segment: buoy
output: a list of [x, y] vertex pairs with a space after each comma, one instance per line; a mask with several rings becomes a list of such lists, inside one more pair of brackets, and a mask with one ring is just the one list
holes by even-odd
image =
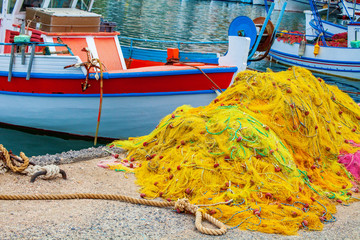
[[285, 34], [289, 32], [286, 30], [282, 30], [279, 35], [281, 38], [285, 32]]
[[314, 53], [313, 51], [315, 58], [319, 53], [320, 47], [318, 43], [316, 43], [316, 45], [314, 47]]
[[300, 58], [304, 55], [306, 47], [306, 42], [304, 38], [300, 43], [299, 47], [298, 54]]

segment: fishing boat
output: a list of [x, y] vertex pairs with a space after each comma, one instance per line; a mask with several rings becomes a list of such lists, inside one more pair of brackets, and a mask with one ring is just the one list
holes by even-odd
[[[306, 10], [310, 10], [311, 8], [308, 0], [274, 0], [275, 6], [275, 10], [281, 10], [282, 7], [285, 2], [287, 2], [287, 6], [286, 11], [291, 12], [302, 12]], [[318, 8], [328, 8], [333, 10], [337, 8], [339, 1], [340, 0], [317, 0], [316, 3]]]
[[345, 33], [329, 35], [324, 29], [323, 23], [319, 16], [318, 11], [314, 2], [310, 1], [312, 9], [312, 13], [314, 17], [317, 31], [315, 35], [307, 35], [304, 33], [296, 31], [292, 32], [283, 31], [279, 33], [274, 43], [271, 48], [269, 55], [271, 59], [283, 64], [292, 66], [293, 65], [306, 67], [312, 71], [356, 80], [360, 80], [360, 23], [354, 22], [349, 23]]
[[[343, 24], [334, 23], [333, 21], [329, 21], [329, 14], [328, 9], [322, 9], [318, 11], [324, 31], [324, 33], [323, 33], [325, 37], [332, 37], [333, 35], [342, 33], [347, 32], [347, 25], [349, 21], [343, 21], [342, 20]], [[305, 11], [304, 12], [305, 16], [306, 28], [305, 32], [307, 37], [305, 38], [308, 40], [314, 40], [320, 33], [321, 35], [321, 29], [319, 29], [318, 25], [317, 25], [315, 17], [312, 11], [307, 10]]]
[[252, 3], [254, 5], [262, 5], [266, 6], [267, 5], [271, 5], [271, 3], [275, 1], [271, 0], [253, 0]]
[[[237, 73], [246, 69], [249, 58], [249, 51], [253, 52], [261, 46], [272, 34], [265, 35], [270, 14], [264, 20], [264, 24], [259, 32], [253, 21], [247, 17], [238, 17], [229, 25], [228, 48], [226, 54], [212, 59], [214, 55], [196, 54], [198, 61], [182, 62], [184, 56], [175, 48], [165, 49], [166, 55], [151, 55], [152, 59], [142, 59], [142, 55], [137, 58], [133, 48], [125, 59], [118, 37], [119, 33], [114, 31], [100, 32], [101, 16], [90, 11], [94, 1], [59, 1], [45, 0], [41, 1], [23, 0], [14, 1], [4, 0], [2, 7], [2, 19], [0, 33], [1, 46], [0, 53], [0, 123], [4, 125], [29, 128], [54, 133], [61, 133], [82, 136], [93, 136], [105, 138], [123, 138], [147, 134], [158, 124], [159, 120], [177, 107], [186, 104], [197, 106], [206, 105], [216, 97], [218, 93], [230, 86]], [[195, 58], [185, 57], [189, 61]], [[205, 58], [211, 61], [200, 61]]]
[[345, 0], [340, 0], [339, 5], [339, 7], [343, 16], [354, 19], [354, 21], [358, 21], [360, 18], [360, 0], [355, 0], [351, 1]]

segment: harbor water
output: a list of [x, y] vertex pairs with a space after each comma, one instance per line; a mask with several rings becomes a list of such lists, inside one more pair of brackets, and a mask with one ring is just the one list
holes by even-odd
[[[227, 36], [228, 26], [235, 17], [240, 16], [247, 16], [253, 19], [265, 15], [265, 6], [254, 5], [229, 1], [185, 0], [99, 0], [94, 3], [93, 11], [102, 14], [106, 20], [117, 23], [116, 30], [120, 32], [122, 36], [137, 38], [188, 41], [222, 41], [227, 40]], [[41, 135], [33, 131], [27, 132], [0, 127], [0, 144], [3, 144], [6, 148], [11, 149], [17, 154], [21, 151], [25, 152], [28, 156], [41, 155], [48, 153], [52, 154], [69, 150], [77, 150], [93, 146], [93, 141]], [[279, 29], [296, 30], [303, 31], [305, 26], [305, 18], [302, 13], [286, 12], [283, 18]], [[320, 75], [327, 83], [338, 85], [340, 89], [355, 93], [360, 91], [360, 84], [356, 81], [346, 80], [342, 78]], [[274, 71], [280, 71], [288, 68], [265, 59], [258, 62], [251, 63], [250, 68], [265, 71], [268, 67]], [[195, 48], [190, 46], [181, 46], [183, 50], [224, 52], [227, 50], [222, 46], [202, 46], [200, 45]], [[274, 11], [270, 20], [276, 25], [279, 15], [279, 11]], [[360, 102], [360, 98], [355, 94], [351, 94], [355, 101]], [[122, 44], [126, 44], [126, 41], [121, 41]], [[149, 46], [152, 47], [162, 47], [160, 46]]]

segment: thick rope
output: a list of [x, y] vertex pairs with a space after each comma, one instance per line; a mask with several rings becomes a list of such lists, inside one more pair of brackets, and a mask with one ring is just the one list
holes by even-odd
[[[197, 206], [192, 204], [186, 199], [180, 199], [176, 202], [156, 201], [144, 199], [135, 198], [122, 195], [106, 194], [90, 194], [77, 193], [73, 194], [57, 194], [41, 195], [43, 194], [35, 195], [0, 195], [0, 200], [53, 200], [76, 199], [94, 199], [113, 200], [117, 200], [130, 203], [146, 205], [160, 207], [174, 207], [182, 212], [184, 211], [189, 212], [195, 214], [196, 218], [195, 225], [198, 230], [202, 233], [210, 235], [222, 235], [227, 232], [227, 228], [224, 224], [208, 214], [201, 211]], [[202, 225], [202, 220], [205, 219], [219, 228], [220, 229], [215, 229], [207, 228]]]
[[0, 173], [4, 173], [8, 170], [6, 169], [9, 168], [14, 172], [25, 174], [29, 176], [31, 176], [39, 172], [43, 171], [47, 172], [43, 175], [40, 176], [44, 179], [51, 179], [57, 177], [61, 172], [60, 168], [56, 165], [38, 166], [40, 165], [29, 165], [30, 162], [28, 157], [22, 152], [20, 153], [20, 157], [23, 161], [20, 166], [15, 165], [11, 160], [11, 156], [7, 150], [4, 146], [0, 144], [0, 155], [2, 153], [3, 157], [0, 156]]
[[5, 158], [5, 162], [8, 167], [14, 172], [21, 172], [25, 170], [28, 166], [29, 164], [29, 160], [23, 152], [20, 153], [20, 157], [23, 159], [24, 163], [19, 166], [13, 165], [13, 163], [11, 161], [9, 152], [6, 149], [1, 143], [0, 145], [0, 152], [2, 152]]
[[57, 177], [60, 173], [60, 168], [56, 165], [38, 166], [40, 165], [31, 165], [23, 171], [21, 172], [28, 175], [32, 175], [38, 172], [42, 171], [46, 171], [46, 174], [41, 177], [44, 179], [51, 179]]
[[[224, 224], [208, 214], [200, 211], [199, 209], [196, 213], [196, 217], [195, 224], [196, 228], [201, 232], [210, 235], [222, 235], [226, 233], [227, 231], [227, 229], [225, 225]], [[211, 223], [219, 228], [220, 229], [213, 229], [207, 228], [202, 226], [202, 220], [205, 219], [209, 221]]]

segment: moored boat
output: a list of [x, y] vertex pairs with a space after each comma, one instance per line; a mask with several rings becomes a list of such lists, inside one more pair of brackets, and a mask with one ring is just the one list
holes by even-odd
[[[146, 134], [153, 129], [162, 117], [180, 105], [187, 104], [194, 106], [207, 105], [220, 92], [228, 87], [236, 74], [246, 68], [249, 50], [262, 35], [257, 36], [255, 24], [247, 17], [238, 17], [230, 24], [229, 33], [228, 50], [225, 55], [217, 58], [211, 63], [206, 62], [186, 63], [181, 62], [176, 49], [168, 49], [166, 58], [161, 61], [151, 61], [134, 58], [125, 59], [118, 38], [119, 32], [99, 32], [100, 15], [89, 12], [94, 1], [88, 1], [85, 7], [75, 0], [66, 5], [53, 5], [57, 2], [45, 0], [41, 2], [17, 0], [10, 10], [6, 9], [10, 1], [4, 1], [4, 15], [1, 29], [2, 45], [0, 57], [0, 108], [2, 112], [0, 122], [4, 124], [83, 136], [94, 136], [101, 116], [101, 122], [98, 135], [105, 138], [124, 138]], [[247, 26], [243, 25], [244, 21], [248, 24], [250, 20], [256, 33], [249, 38], [247, 34]]]
[[[360, 33], [358, 30], [360, 23], [353, 22], [348, 24], [346, 33], [334, 34], [329, 35], [324, 29], [323, 22], [319, 17], [317, 9], [313, 8], [313, 13], [317, 31], [312, 32], [318, 35], [306, 35], [305, 33], [297, 32], [283, 32], [279, 34], [270, 51], [270, 57], [277, 62], [287, 65], [294, 65], [306, 67], [312, 71], [356, 80], [360, 80], [360, 48], [358, 39], [360, 39]], [[312, 7], [316, 6], [312, 3]]]
[[[311, 9], [308, 0], [274, 0], [275, 6], [275, 10], [280, 10], [285, 2], [287, 2], [287, 4], [286, 11], [293, 12], [302, 12], [306, 10], [310, 10]], [[337, 0], [331, 0], [329, 1], [325, 0], [320, 0], [316, 2], [318, 8], [327, 8], [329, 5], [329, 9], [336, 9], [339, 1]]]
[[360, 1], [358, 0], [354, 0], [350, 1], [346, 0], [340, 0], [339, 5], [342, 15], [352, 19], [357, 22], [360, 18]]

